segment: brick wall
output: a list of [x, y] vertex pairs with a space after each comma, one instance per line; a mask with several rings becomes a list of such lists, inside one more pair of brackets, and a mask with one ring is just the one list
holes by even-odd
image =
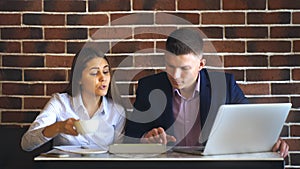
[[227, 72], [233, 73], [236, 79], [249, 99], [253, 103], [292, 102], [293, 106], [282, 132], [282, 137], [290, 144], [290, 152], [286, 162], [286, 168], [300, 167], [300, 43], [300, 2], [296, 0], [155, 0], [98, 0], [90, 1], [68, 0], [34, 0], [29, 1], [4, 0], [0, 2], [0, 122], [0, 128], [18, 128], [28, 127], [49, 99], [52, 93], [62, 91], [66, 86], [73, 56], [84, 44], [101, 46], [102, 49], [107, 51], [112, 66], [118, 74], [117, 84], [121, 90], [123, 98], [127, 101], [126, 107], [130, 109], [129, 100], [133, 102], [137, 79], [161, 71], [164, 67], [162, 56], [166, 36], [172, 31], [179, 27], [197, 27], [206, 35], [205, 42], [205, 54], [209, 60], [207, 64], [216, 69], [222, 68]]

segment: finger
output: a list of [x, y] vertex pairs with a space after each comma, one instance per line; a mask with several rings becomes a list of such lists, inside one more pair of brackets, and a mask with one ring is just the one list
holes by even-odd
[[273, 147], [272, 150], [274, 152], [278, 151], [280, 147], [281, 141], [282, 143], [281, 139], [278, 139], [278, 140]]
[[289, 147], [285, 141], [280, 141], [282, 142], [281, 145], [280, 149], [280, 153], [282, 157], [286, 157], [287, 156]]
[[166, 135], [167, 141], [170, 142], [176, 142], [176, 138], [175, 137], [170, 135]]
[[158, 131], [160, 137], [161, 143], [166, 144], [167, 144], [168, 140], [167, 142], [167, 135], [165, 131], [161, 126], [160, 128], [159, 126]]

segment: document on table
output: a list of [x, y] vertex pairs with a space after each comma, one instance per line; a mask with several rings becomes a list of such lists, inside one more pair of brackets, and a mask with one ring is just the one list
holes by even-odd
[[89, 146], [83, 145], [85, 146], [55, 146], [52, 148], [57, 149], [62, 151], [69, 152], [79, 154], [97, 154], [106, 153], [107, 151], [108, 150], [104, 150], [96, 146]]

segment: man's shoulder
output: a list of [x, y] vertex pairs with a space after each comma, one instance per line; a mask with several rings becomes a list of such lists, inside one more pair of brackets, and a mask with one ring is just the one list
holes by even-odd
[[202, 71], [202, 74], [200, 75], [204, 75], [208, 77], [212, 77], [217, 78], [224, 77], [228, 80], [229, 79], [233, 79], [234, 77], [234, 75], [230, 73], [222, 71], [223, 70], [215, 70], [205, 69], [200, 71]]

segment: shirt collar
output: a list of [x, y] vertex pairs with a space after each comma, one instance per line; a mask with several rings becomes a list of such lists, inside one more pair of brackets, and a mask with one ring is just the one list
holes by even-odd
[[[85, 107], [83, 103], [81, 93], [80, 93], [74, 97], [72, 97], [73, 106], [75, 111], [78, 112], [79, 112], [79, 110], [80, 108], [85, 109]], [[102, 103], [97, 111], [102, 112], [100, 113], [106, 114], [104, 113], [109, 111], [107, 111], [108, 109], [108, 100], [106, 99], [109, 99], [105, 96], [103, 96], [102, 99]]]

